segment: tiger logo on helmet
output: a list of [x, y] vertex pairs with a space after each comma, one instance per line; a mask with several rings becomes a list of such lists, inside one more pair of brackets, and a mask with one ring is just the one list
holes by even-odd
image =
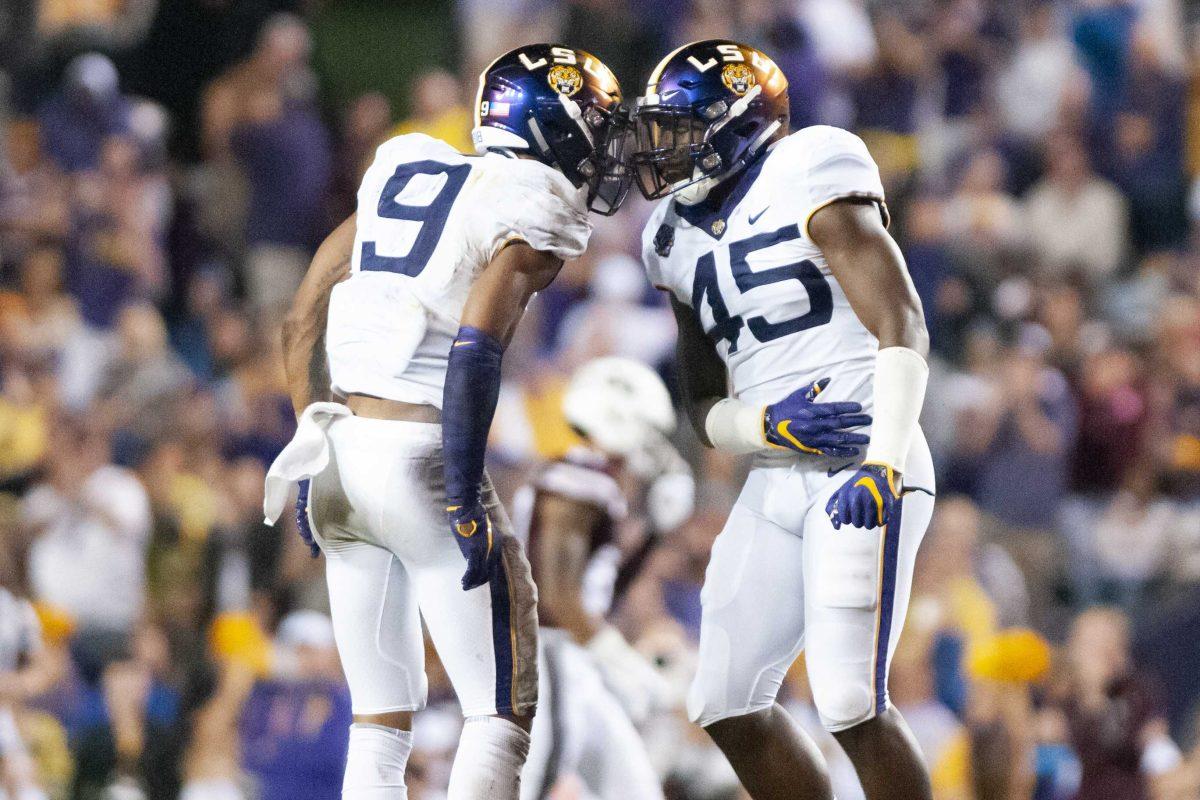
[[725, 86], [739, 96], [744, 96], [756, 83], [756, 77], [750, 67], [743, 63], [731, 63], [724, 67], [721, 74], [721, 79]]
[[548, 84], [561, 94], [570, 97], [577, 93], [583, 87], [583, 76], [576, 67], [567, 65], [555, 65], [549, 72], [547, 76]]

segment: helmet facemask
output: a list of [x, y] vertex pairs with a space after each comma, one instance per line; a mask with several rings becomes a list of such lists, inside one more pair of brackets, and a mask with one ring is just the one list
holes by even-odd
[[633, 179], [626, 164], [632, 133], [628, 118], [619, 105], [605, 108], [596, 103], [589, 103], [585, 109], [564, 95], [558, 95], [557, 99], [538, 103], [536, 117], [530, 121], [530, 129], [535, 140], [532, 144], [548, 162], [556, 166], [577, 187], [588, 186], [588, 210], [605, 215], [613, 215], [626, 197]]
[[[699, 203], [725, 178], [735, 173], [757, 154], [783, 124], [778, 120], [767, 126], [742, 116], [762, 90], [756, 85], [743, 96], [732, 103], [724, 99], [687, 106], [644, 103], [641, 98], [634, 114], [637, 147], [631, 157], [640, 190], [648, 200], [672, 196], [685, 205]], [[736, 142], [749, 140], [750, 144], [739, 160], [734, 153]], [[720, 136], [723, 132], [735, 134]]]

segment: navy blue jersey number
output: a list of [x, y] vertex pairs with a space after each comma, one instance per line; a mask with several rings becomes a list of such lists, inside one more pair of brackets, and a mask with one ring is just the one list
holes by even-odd
[[[407, 255], [399, 257], [378, 255], [375, 241], [363, 241], [361, 255], [361, 269], [371, 271], [388, 271], [415, 277], [425, 268], [441, 236], [452, 206], [467, 178], [471, 168], [469, 164], [449, 165], [429, 160], [400, 164], [386, 183], [377, 205], [378, 217], [389, 219], [418, 221], [422, 224]], [[409, 205], [395, 200], [415, 175], [440, 175], [446, 175], [445, 183], [428, 205]]]
[[730, 316], [719, 288], [716, 271], [716, 260], [712, 251], [699, 258], [695, 271], [691, 303], [699, 316], [700, 306], [706, 297], [714, 319], [714, 326], [706, 332], [715, 340], [725, 339], [729, 344], [729, 353], [737, 352], [739, 334], [745, 323], [740, 316]]
[[756, 272], [751, 270], [748, 261], [749, 254], [775, 245], [800, 238], [799, 226], [792, 224], [771, 232], [757, 235], [729, 244], [730, 264], [736, 287], [743, 293], [757, 287], [794, 279], [804, 286], [810, 301], [809, 311], [797, 317], [773, 323], [760, 315], [745, 320], [739, 315], [730, 316], [720, 292], [717, 279], [714, 252], [710, 252], [698, 259], [693, 286], [692, 305], [699, 315], [701, 301], [706, 298], [716, 324], [706, 333], [715, 340], [724, 339], [729, 342], [729, 353], [737, 352], [740, 330], [746, 325], [757, 341], [766, 342], [828, 323], [832, 319], [833, 301], [829, 284], [814, 263], [806, 260]]

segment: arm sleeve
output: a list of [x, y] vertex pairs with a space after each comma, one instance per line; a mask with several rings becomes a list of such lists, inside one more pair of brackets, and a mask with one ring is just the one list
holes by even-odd
[[494, 416], [499, 394], [503, 345], [483, 330], [466, 326], [461, 329], [450, 351], [443, 395], [442, 426], [444, 473], [447, 500], [451, 506], [471, 507], [480, 499], [488, 434]]
[[[800, 203], [799, 213], [805, 235], [808, 235], [808, 224], [814, 214], [822, 208], [836, 201], [850, 198], [870, 199], [878, 203], [885, 226], [889, 221], [884, 192], [878, 168], [862, 140], [848, 131], [828, 126], [816, 126], [804, 130], [785, 140], [785, 144], [795, 149], [795, 157], [789, 160], [797, 171], [789, 177], [787, 189]], [[795, 193], [797, 185], [803, 190]]]

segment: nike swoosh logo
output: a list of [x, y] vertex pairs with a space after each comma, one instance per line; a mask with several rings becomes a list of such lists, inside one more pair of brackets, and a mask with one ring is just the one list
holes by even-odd
[[827, 469], [827, 476], [831, 477], [848, 468], [856, 463], [852, 461], [839, 467]]
[[768, 210], [770, 206], [768, 206], [763, 208], [758, 214], [749, 216], [748, 219], [749, 224], [753, 224]]

